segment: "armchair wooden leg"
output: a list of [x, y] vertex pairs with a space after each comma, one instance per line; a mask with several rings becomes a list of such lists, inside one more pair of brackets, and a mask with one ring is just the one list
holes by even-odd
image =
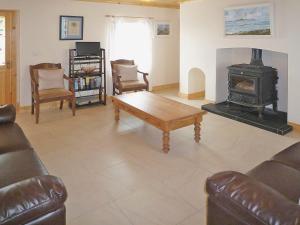
[[35, 107], [34, 103], [34, 99], [32, 98], [31, 111], [32, 116], [34, 113], [34, 107]]
[[75, 115], [76, 107], [76, 103], [75, 98], [76, 97], [72, 98], [72, 111], [74, 117]]
[[35, 105], [36, 114], [35, 112], [36, 120], [36, 124], [40, 123], [39, 122], [39, 117], [40, 109], [40, 105], [41, 104], [37, 103]]
[[61, 100], [60, 103], [60, 110], [64, 109], [63, 108], [64, 100]]

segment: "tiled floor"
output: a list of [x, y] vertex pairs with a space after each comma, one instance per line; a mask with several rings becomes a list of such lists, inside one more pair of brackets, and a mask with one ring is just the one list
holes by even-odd
[[[71, 111], [66, 108], [62, 111], [52, 107], [41, 110], [40, 125], [34, 125], [34, 118], [28, 111], [20, 112], [17, 119], [51, 174], [59, 176], [64, 180], [69, 196], [67, 202], [67, 215], [68, 225], [205, 225], [205, 197], [204, 184], [207, 177], [218, 171], [227, 170], [235, 170], [244, 172], [288, 146], [299, 140], [300, 134], [294, 132], [286, 136], [281, 136], [221, 117], [211, 114], [205, 116], [202, 128], [202, 139], [201, 144], [195, 144], [193, 138], [193, 126], [171, 132], [171, 152], [167, 155], [161, 152], [161, 131], [125, 113], [121, 112], [121, 122], [115, 125], [112, 104], [106, 106], [78, 109], [76, 117], [71, 117]], [[175, 91], [159, 93], [200, 108], [202, 101], [189, 101], [178, 98]]]

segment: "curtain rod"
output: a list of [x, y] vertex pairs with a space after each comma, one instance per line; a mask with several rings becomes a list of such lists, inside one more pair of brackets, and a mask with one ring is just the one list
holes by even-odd
[[118, 16], [110, 15], [106, 15], [105, 17], [120, 18], [126, 18], [141, 19], [154, 19], [154, 17], [141, 17], [127, 16]]

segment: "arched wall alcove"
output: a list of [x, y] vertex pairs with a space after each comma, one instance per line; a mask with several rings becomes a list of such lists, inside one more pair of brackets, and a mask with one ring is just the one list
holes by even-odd
[[204, 97], [205, 95], [205, 91], [206, 81], [204, 72], [200, 69], [195, 67], [191, 69], [190, 69], [188, 73], [188, 92], [192, 97], [193, 95], [196, 97]]

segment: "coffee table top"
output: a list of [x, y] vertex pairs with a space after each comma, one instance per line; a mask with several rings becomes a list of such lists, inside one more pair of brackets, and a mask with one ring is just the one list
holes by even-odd
[[163, 121], [168, 122], [173, 120], [184, 119], [197, 114], [201, 115], [205, 114], [205, 111], [170, 99], [166, 98], [162, 96], [145, 91], [141, 91], [143, 92], [138, 92], [120, 95], [118, 96], [113, 96], [113, 101], [119, 101], [123, 104], [127, 105], [157, 118]]

